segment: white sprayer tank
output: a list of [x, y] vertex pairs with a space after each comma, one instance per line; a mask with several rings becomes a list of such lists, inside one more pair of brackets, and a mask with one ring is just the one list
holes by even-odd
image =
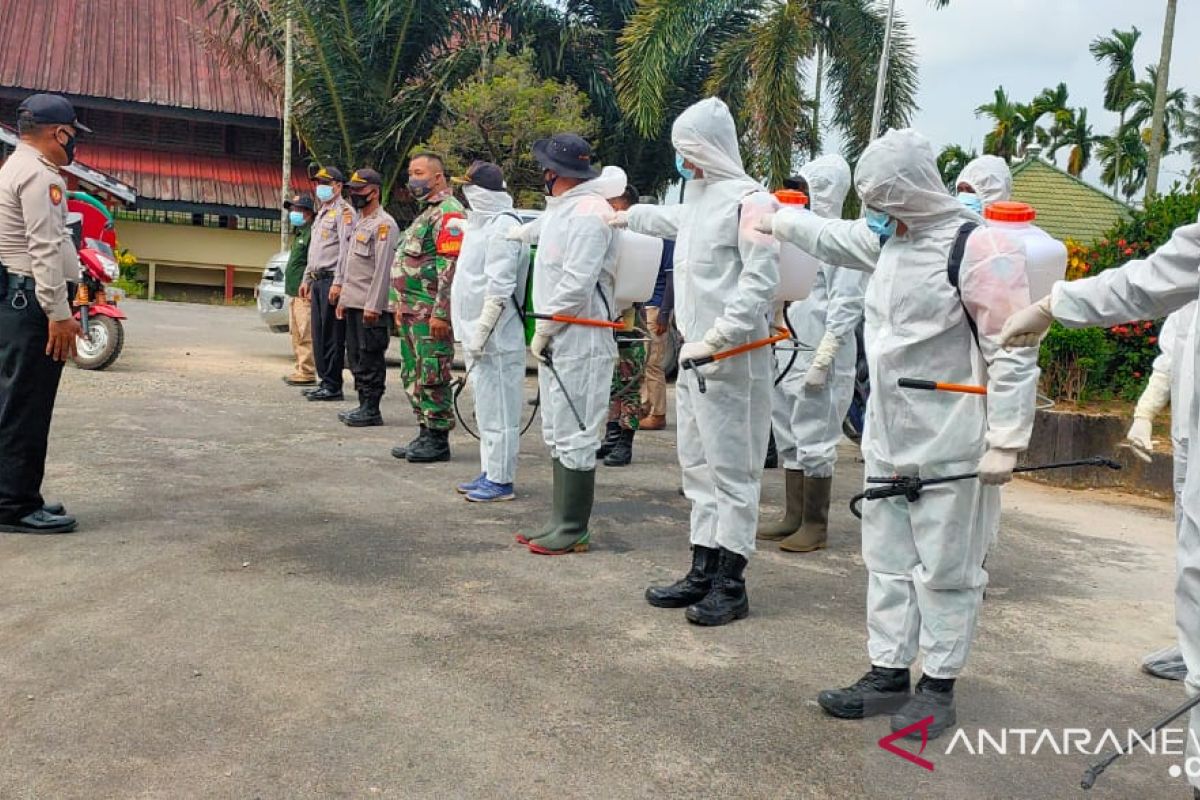
[[636, 303], [644, 303], [652, 297], [657, 279], [663, 251], [663, 240], [628, 230], [620, 230], [618, 234], [618, 248], [615, 269], [615, 285], [614, 294], [617, 308], [613, 311], [626, 309]]
[[[791, 243], [783, 242], [780, 249], [780, 278], [775, 297], [776, 302], [790, 302], [803, 300], [808, 297], [821, 266], [820, 262]], [[808, 198], [804, 192], [795, 190], [780, 190], [775, 193], [776, 198], [782, 205], [808, 213], [813, 213], [807, 210]]]
[[1035, 209], [1027, 204], [1016, 202], [997, 202], [984, 209], [984, 216], [989, 227], [999, 230], [1023, 243], [1026, 254], [1031, 300], [1035, 302], [1049, 295], [1053, 284], [1064, 279], [1068, 261], [1068, 254], [1065, 244], [1051, 237], [1048, 233], [1032, 224], [1037, 215]]

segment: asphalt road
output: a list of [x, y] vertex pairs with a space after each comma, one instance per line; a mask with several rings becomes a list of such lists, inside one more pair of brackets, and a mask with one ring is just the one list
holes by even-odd
[[[1085, 755], [1017, 752], [973, 756], [944, 737], [926, 748], [932, 773], [878, 748], [887, 721], [847, 722], [825, 718], [812, 700], [819, 689], [849, 683], [865, 669], [864, 575], [853, 517], [844, 508], [862, 472], [851, 446], [844, 447], [830, 550], [800, 557], [765, 548], [748, 567], [752, 617], [721, 629], [699, 629], [642, 601], [644, 586], [676, 576], [687, 562], [686, 505], [678, 494], [672, 431], [638, 435], [633, 467], [600, 471], [592, 553], [555, 559], [532, 556], [512, 542], [516, 529], [541, 522], [548, 505], [549, 463], [535, 429], [524, 437], [517, 502], [487, 506], [465, 504], [451, 486], [477, 472], [473, 442], [457, 431], [453, 463], [419, 467], [394, 461], [387, 450], [414, 432], [398, 377], [390, 369], [384, 428], [347, 430], [333, 416], [344, 405], [310, 404], [280, 382], [291, 353], [287, 337], [266, 332], [251, 309], [129, 302], [128, 349], [104, 374], [67, 370], [53, 433], [47, 495], [67, 502], [82, 524], [72, 537], [0, 537], [0, 798], [1076, 798]], [[968, 672], [959, 683], [959, 719], [974, 744], [979, 729], [1090, 729], [1141, 727], [1183, 699], [1182, 687], [1139, 674], [1138, 658], [1172, 640], [1172, 529], [1168, 506], [1118, 495], [1056, 490], [1019, 482], [1007, 491], [1003, 531], [988, 564], [992, 580]], [[1090, 795], [1099, 798], [1190, 797], [1168, 770], [1181, 757], [1140, 753], [1116, 765]], [[782, 474], [767, 472], [765, 496], [773, 514], [781, 497]]]

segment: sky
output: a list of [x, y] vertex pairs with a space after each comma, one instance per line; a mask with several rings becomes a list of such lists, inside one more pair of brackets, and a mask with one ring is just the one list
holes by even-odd
[[[897, 0], [897, 8], [907, 21], [920, 62], [919, 109], [911, 124], [930, 138], [936, 151], [953, 142], [979, 151], [990, 125], [974, 116], [973, 109], [992, 100], [995, 87], [1003, 85], [1012, 99], [1027, 102], [1043, 89], [1065, 81], [1070, 91], [1071, 106], [1086, 107], [1095, 134], [1110, 133], [1117, 127], [1117, 115], [1103, 110], [1104, 66], [1093, 60], [1088, 48], [1093, 38], [1136, 25], [1143, 32], [1135, 53], [1138, 75], [1143, 79], [1145, 66], [1158, 63], [1167, 0], [953, 0], [948, 8], [936, 11], [926, 0]], [[1190, 94], [1200, 94], [1200, 49], [1191, 44], [1200, 40], [1200, 0], [1179, 0], [1170, 77], [1171, 88], [1182, 87]], [[1190, 162], [1186, 157], [1172, 156], [1164, 160], [1160, 186], [1164, 190], [1186, 173]], [[1099, 169], [1093, 166], [1083, 176], [1097, 185]], [[1065, 166], [1066, 152], [1060, 152], [1058, 163]]]

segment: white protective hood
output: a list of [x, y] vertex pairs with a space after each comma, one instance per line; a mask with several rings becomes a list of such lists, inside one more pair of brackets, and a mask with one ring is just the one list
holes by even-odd
[[1013, 187], [1013, 180], [1010, 168], [1005, 160], [993, 155], [985, 155], [971, 161], [963, 170], [956, 180], [956, 185], [964, 183], [969, 184], [982, 201], [985, 207], [997, 202], [1007, 201], [1011, 198]]
[[513, 209], [514, 203], [512, 196], [505, 191], [496, 191], [477, 186], [465, 185], [463, 189], [463, 194], [467, 201], [468, 207], [468, 228], [477, 228], [494, 216]]
[[855, 185], [864, 205], [889, 214], [915, 232], [949, 222], [959, 216], [963, 222], [970, 220], [982, 223], [982, 218], [968, 210], [954, 197], [950, 195], [942, 181], [931, 145], [923, 135], [912, 129], [889, 130], [867, 147], [859, 161], [855, 174]]
[[827, 154], [805, 164], [800, 170], [800, 174], [808, 184], [812, 211], [822, 217], [836, 219], [841, 217], [843, 205], [851, 186], [851, 169], [844, 158], [836, 154]]
[[672, 129], [672, 143], [678, 153], [702, 169], [705, 181], [730, 180], [750, 180], [744, 169], [739, 148], [736, 126], [728, 107], [718, 98], [710, 97], [689, 107], [676, 119]]

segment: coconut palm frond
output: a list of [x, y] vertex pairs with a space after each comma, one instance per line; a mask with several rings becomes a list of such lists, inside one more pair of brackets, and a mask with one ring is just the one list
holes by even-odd
[[753, 44], [749, 54], [750, 80], [746, 95], [747, 106], [752, 109], [750, 134], [759, 151], [760, 169], [771, 185], [779, 185], [792, 171], [796, 137], [804, 116], [804, 60], [813, 53], [814, 36], [810, 17], [802, 3], [786, 3], [779, 6], [754, 29], [750, 38]]

